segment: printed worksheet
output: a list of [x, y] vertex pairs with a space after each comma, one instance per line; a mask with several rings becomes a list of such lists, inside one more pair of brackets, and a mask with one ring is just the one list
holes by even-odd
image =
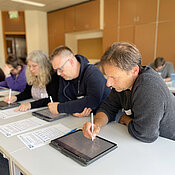
[[27, 133], [19, 135], [18, 134], [18, 138], [30, 149], [34, 149], [47, 144], [52, 140], [65, 134], [69, 132], [70, 130], [70, 129], [63, 125], [59, 123], [59, 124], [51, 126], [37, 130]]
[[29, 112], [33, 112], [38, 110], [39, 109], [34, 109], [23, 112], [17, 111], [15, 112], [14, 110], [17, 108], [12, 108], [8, 109], [2, 110], [0, 112], [0, 118], [5, 119], [11, 118], [12, 117], [16, 117], [16, 116], [25, 114]]
[[15, 122], [9, 123], [4, 125], [0, 125], [0, 132], [2, 132], [5, 136], [10, 137], [18, 134], [27, 131], [43, 126], [48, 124], [48, 122], [42, 120], [35, 117], [31, 117], [31, 118], [26, 119]]

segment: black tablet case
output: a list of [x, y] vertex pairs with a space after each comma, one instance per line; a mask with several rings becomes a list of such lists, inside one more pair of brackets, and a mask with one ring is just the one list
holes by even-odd
[[[84, 137], [82, 131], [83, 130], [78, 130], [74, 132], [64, 136], [58, 138], [51, 141], [50, 146], [51, 146], [58, 150], [62, 153], [71, 158], [80, 164], [84, 166], [86, 166], [90, 164], [106, 154], [117, 148], [117, 144], [109, 141], [98, 136], [95, 137], [97, 138], [93, 141]], [[79, 145], [80, 150], [73, 148], [71, 144], [73, 144], [70, 142], [74, 142], [78, 145]], [[61, 142], [60, 141], [65, 138], [63, 137], [67, 137], [67, 141], [71, 143], [67, 143], [66, 145]], [[95, 155], [91, 155], [89, 154], [93, 154], [92, 152], [93, 149], [97, 149]], [[84, 154], [82, 150], [83, 147], [84, 149], [84, 151], [88, 153], [90, 156]], [[78, 135], [75, 137], [71, 137], [75, 135], [76, 134]], [[99, 151], [98, 149], [100, 146], [101, 150]], [[105, 146], [106, 144], [106, 148]]]
[[49, 122], [63, 118], [67, 116], [68, 114], [63, 113], [57, 114], [53, 114], [49, 111], [48, 107], [47, 109], [43, 109], [38, 111], [32, 112], [32, 115], [41, 119], [45, 120]]
[[20, 105], [20, 103], [15, 102], [11, 104], [9, 104], [3, 101], [0, 101], [0, 110], [2, 110], [16, 107]]

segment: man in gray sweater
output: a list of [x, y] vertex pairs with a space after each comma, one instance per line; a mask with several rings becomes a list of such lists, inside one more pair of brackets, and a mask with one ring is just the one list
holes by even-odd
[[91, 122], [84, 123], [83, 130], [84, 135], [88, 138], [94, 138], [99, 132], [101, 127], [109, 122], [117, 120], [119, 123], [127, 125], [129, 133], [135, 138], [141, 141], [149, 143], [154, 141], [160, 136], [175, 140], [175, 98], [171, 92], [170, 92], [165, 83], [162, 79], [154, 70], [149, 67], [145, 67], [141, 66], [141, 57], [140, 53], [136, 47], [128, 43], [123, 42], [119, 42], [113, 44], [104, 54], [101, 60], [105, 73], [107, 77], [107, 86], [112, 87], [112, 91], [105, 101], [98, 110], [94, 120], [94, 130], [92, 134], [91, 129]]
[[166, 62], [164, 58], [162, 57], [157, 57], [154, 62], [149, 64], [149, 66], [153, 68], [154, 70], [160, 74], [164, 81], [169, 82], [167, 81], [171, 81], [171, 74], [174, 73], [174, 67], [172, 63], [170, 62]]

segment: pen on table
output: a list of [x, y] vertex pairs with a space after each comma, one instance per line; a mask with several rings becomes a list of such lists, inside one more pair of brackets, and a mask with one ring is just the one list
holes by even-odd
[[11, 95], [11, 91], [12, 91], [10, 88], [9, 93], [9, 99], [8, 104], [10, 104]]
[[[92, 133], [93, 134], [94, 127], [93, 124], [93, 119], [94, 121], [93, 117], [93, 113], [91, 113], [91, 121], [92, 127], [91, 125]], [[92, 137], [92, 142], [94, 139], [92, 135]]]
[[50, 95], [50, 100], [52, 104], [53, 102], [52, 97]]
[[73, 129], [67, 133], [64, 135], [66, 135], [73, 132], [77, 130], [77, 128]]

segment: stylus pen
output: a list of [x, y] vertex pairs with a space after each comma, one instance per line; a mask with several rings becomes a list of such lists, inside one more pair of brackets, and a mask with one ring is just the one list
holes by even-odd
[[[93, 134], [94, 126], [93, 127], [93, 122], [94, 118], [93, 120], [94, 116], [93, 118], [93, 113], [91, 113], [91, 121], [92, 127], [91, 125], [92, 130], [92, 134]], [[92, 135], [92, 137], [92, 142], [94, 139]]]
[[50, 100], [52, 104], [53, 102], [52, 97], [50, 95]]
[[11, 94], [11, 88], [9, 91], [9, 99], [8, 104], [10, 104]]
[[67, 133], [64, 135], [66, 135], [73, 132], [77, 130], [77, 128], [73, 129]]

